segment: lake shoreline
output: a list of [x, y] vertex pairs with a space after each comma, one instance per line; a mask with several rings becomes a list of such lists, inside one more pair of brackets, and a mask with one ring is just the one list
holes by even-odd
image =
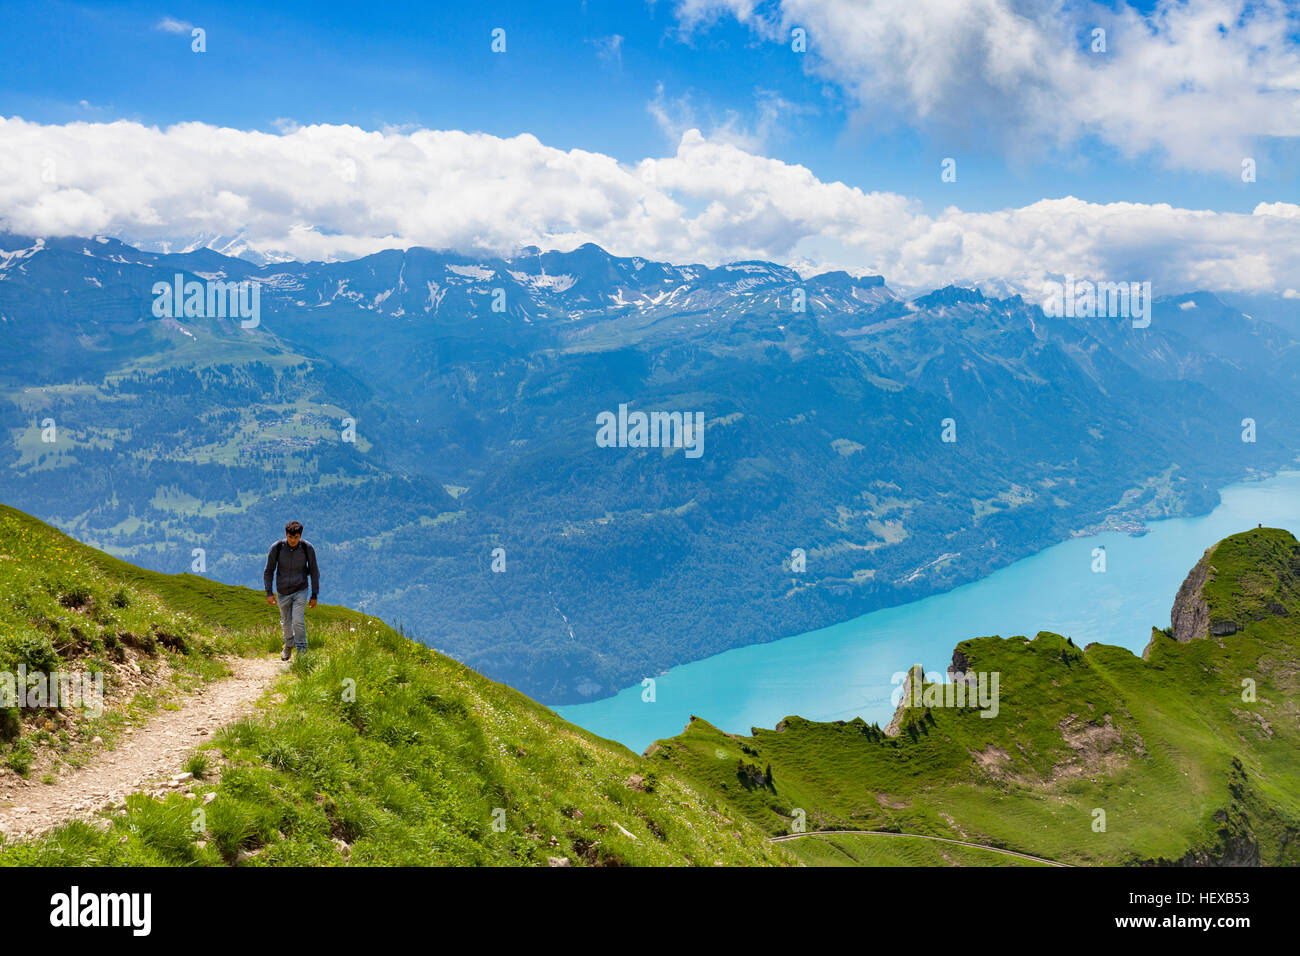
[[[797, 713], [809, 719], [889, 720], [889, 677], [919, 662], [929, 670], [944, 671], [958, 642], [995, 633], [1007, 636], [1051, 631], [1074, 637], [1077, 644], [1102, 643], [1125, 647], [1137, 655], [1149, 639], [1150, 626], [1164, 626], [1179, 583], [1205, 550], [1222, 536], [1253, 527], [1270, 513], [1300, 522], [1300, 471], [1288, 468], [1269, 473], [1253, 472], [1215, 492], [1216, 504], [1207, 510], [1149, 521], [1148, 533], [1137, 537], [1113, 528], [1094, 535], [1070, 537], [1015, 559], [981, 577], [949, 589], [777, 640], [747, 645], [674, 667], [654, 676], [652, 687], [642, 682], [601, 700], [552, 708], [564, 718], [637, 749], [680, 730], [694, 713], [731, 732], [747, 732], [751, 726], [774, 726], [781, 718]], [[1112, 564], [1107, 573], [1090, 573], [1094, 547], [1104, 547]], [[1076, 602], [1043, 597], [1057, 592], [1076, 595]], [[1215, 527], [1224, 531], [1212, 540], [1203, 540]], [[1241, 495], [1260, 500], [1242, 504]], [[1036, 567], [1046, 575], [1034, 580]], [[986, 605], [979, 596], [993, 595]]]

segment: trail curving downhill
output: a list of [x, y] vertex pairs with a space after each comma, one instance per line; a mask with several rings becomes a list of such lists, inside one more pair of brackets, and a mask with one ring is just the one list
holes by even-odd
[[277, 659], [232, 657], [226, 659], [234, 674], [208, 684], [181, 700], [179, 709], [157, 711], [142, 725], [126, 732], [116, 748], [95, 754], [83, 767], [60, 774], [51, 784], [10, 774], [0, 779], [0, 830], [9, 841], [37, 835], [73, 819], [90, 819], [102, 808], [122, 801], [130, 794], [153, 788], [179, 789], [183, 764], [196, 747], [210, 739], [216, 729], [247, 714], [286, 667]]
[[892, 831], [843, 830], [822, 830], [776, 836], [771, 838], [773, 842], [783, 842], [807, 837], [841, 835], [860, 835], [922, 839], [989, 851], [1030, 861], [1057, 867], [1070, 867], [1070, 864], [992, 846], [927, 835]]

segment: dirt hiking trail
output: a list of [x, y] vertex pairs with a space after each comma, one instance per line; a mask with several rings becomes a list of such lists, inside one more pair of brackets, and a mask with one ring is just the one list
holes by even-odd
[[775, 836], [771, 838], [773, 842], [781, 842], [810, 837], [821, 837], [839, 835], [862, 835], [867, 836], [921, 839], [984, 850], [1055, 867], [1068, 867], [1072, 865], [1049, 859], [989, 845], [974, 843], [929, 835], [888, 831], [846, 830], [824, 830]]
[[90, 819], [103, 807], [121, 802], [130, 794], [144, 790], [182, 790], [189, 778], [181, 779], [184, 762], [196, 747], [210, 739], [217, 729], [246, 715], [285, 667], [278, 659], [230, 657], [226, 659], [234, 674], [205, 685], [181, 700], [179, 710], [159, 709], [142, 725], [125, 731], [116, 748], [97, 753], [81, 768], [60, 773], [51, 784], [10, 774], [0, 779], [0, 829], [9, 841], [37, 835], [71, 819]]

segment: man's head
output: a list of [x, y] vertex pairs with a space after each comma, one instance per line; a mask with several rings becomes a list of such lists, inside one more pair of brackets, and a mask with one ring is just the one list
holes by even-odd
[[286, 542], [291, 546], [295, 546], [300, 540], [303, 528], [302, 523], [295, 521], [290, 521], [285, 527]]

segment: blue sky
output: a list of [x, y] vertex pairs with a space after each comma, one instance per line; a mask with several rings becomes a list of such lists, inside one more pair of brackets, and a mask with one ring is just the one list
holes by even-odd
[[[1107, 0], [687, 0], [418, 4], [18, 2], [6, 4], [0, 59], [0, 228], [27, 235], [104, 233], [156, 248], [203, 245], [253, 257], [340, 258], [417, 244], [494, 255], [531, 244], [564, 249], [592, 240], [619, 254], [698, 262], [764, 257], [809, 272], [833, 268], [882, 274], [900, 286], [993, 282], [1016, 288], [1045, 276], [1147, 277], [1183, 288], [1284, 291], [1300, 285], [1300, 5], [1282, 0]], [[807, 53], [790, 49], [795, 27], [807, 30]], [[191, 28], [206, 30], [206, 51], [191, 51]], [[506, 30], [506, 53], [491, 52], [492, 30]], [[945, 157], [957, 160], [956, 182], [940, 180]], [[1106, 31], [1105, 49], [1092, 49], [1098, 27]]]
[[[598, 151], [628, 162], [669, 152], [676, 143], [648, 107], [660, 101], [671, 116], [709, 131], [728, 125], [751, 134], [763, 125], [763, 102], [780, 104], [761, 139], [764, 154], [809, 167], [819, 178], [916, 197], [933, 213], [954, 202], [969, 210], [987, 210], [1069, 195], [1097, 202], [1129, 201], [1246, 212], [1261, 200], [1294, 200], [1297, 190], [1296, 151], [1271, 140], [1259, 143], [1259, 180], [1249, 188], [1225, 172], [1171, 168], [1157, 152], [1127, 159], [1106, 143], [1086, 139], [1064, 152], [1024, 144], [1018, 151], [971, 135], [946, 135], [904, 116], [882, 125], [855, 123], [852, 106], [836, 86], [808, 73], [805, 59], [727, 16], [685, 35], [674, 4], [602, 0], [447, 4], [171, 3], [76, 4], [44, 1], [7, 3], [9, 29], [0, 34], [0, 56], [8, 65], [0, 81], [0, 114], [46, 123], [128, 118], [153, 126], [195, 120], [249, 130], [274, 130], [278, 121], [483, 131], [505, 137], [528, 131], [550, 146]], [[207, 30], [207, 54], [192, 54], [189, 34], [156, 29], [167, 17]], [[957, 183], [939, 182], [939, 161], [948, 156], [959, 158]], [[507, 30], [507, 54], [489, 51], [490, 31], [499, 26]]]

